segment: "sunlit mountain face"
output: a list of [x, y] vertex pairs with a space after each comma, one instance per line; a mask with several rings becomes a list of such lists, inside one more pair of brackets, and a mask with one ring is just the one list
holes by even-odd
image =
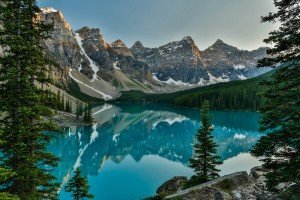
[[[189, 159], [193, 154], [193, 147], [196, 131], [200, 126], [200, 112], [195, 109], [182, 109], [156, 105], [142, 105], [122, 104], [117, 106], [106, 104], [93, 109], [95, 119], [97, 123], [90, 127], [72, 127], [68, 128], [54, 140], [49, 147], [50, 151], [61, 157], [61, 162], [55, 173], [62, 186], [67, 182], [75, 168], [80, 167], [84, 174], [88, 176], [92, 193], [96, 195], [96, 199], [138, 199], [153, 195], [157, 187], [169, 178], [180, 175], [191, 176], [194, 172], [188, 167]], [[262, 134], [258, 132], [259, 113], [249, 112], [211, 111], [211, 115], [214, 131], [215, 140], [218, 145], [218, 153], [225, 163], [219, 167], [222, 174], [245, 170], [249, 171], [253, 167], [260, 164], [256, 159], [250, 156], [249, 151]], [[69, 199], [68, 195], [63, 192], [61, 194], [62, 199]], [[109, 193], [109, 191], [119, 191], [114, 194]], [[244, 164], [236, 165], [237, 161]]]

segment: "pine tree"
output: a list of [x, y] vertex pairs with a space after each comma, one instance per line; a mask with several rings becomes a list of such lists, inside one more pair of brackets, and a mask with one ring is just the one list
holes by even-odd
[[264, 163], [263, 165], [268, 171], [266, 176], [267, 180], [267, 186], [270, 190], [274, 190], [279, 183], [293, 183], [294, 185], [291, 189], [295, 189], [293, 193], [299, 197], [299, 193], [300, 183], [299, 179], [300, 175], [300, 157], [299, 153], [300, 141], [300, 114], [300, 30], [300, 20], [299, 16], [300, 10], [300, 5], [298, 0], [276, 0], [274, 2], [278, 11], [262, 18], [262, 22], [275, 22], [277, 21], [281, 23], [280, 29], [271, 32], [269, 38], [264, 41], [268, 43], [275, 43], [274, 47], [267, 51], [270, 57], [264, 59], [259, 62], [260, 66], [275, 66], [281, 64], [279, 68], [273, 75], [271, 80], [263, 83], [267, 88], [262, 95], [264, 99], [263, 105], [261, 109], [262, 117], [260, 123], [260, 130], [268, 133], [262, 137], [253, 148], [252, 153], [255, 156], [260, 157]]
[[89, 187], [88, 182], [86, 177], [82, 177], [81, 175], [81, 171], [77, 168], [75, 171], [75, 175], [74, 176], [65, 187], [65, 191], [68, 192], [72, 193], [72, 196], [74, 200], [82, 200], [87, 198], [89, 199], [93, 199], [94, 195], [90, 194], [89, 193]]
[[[10, 179], [17, 174], [12, 173], [12, 171], [7, 169], [1, 168], [0, 169], [0, 185], [4, 184], [6, 183], [8, 179]], [[17, 196], [9, 194], [4, 192], [0, 192], [0, 199], [3, 200], [19, 200], [19, 198]], [[0, 130], [0, 139], [1, 137], [2, 135], [2, 133]], [[1, 139], [0, 140], [0, 145], [2, 145], [2, 143]]]
[[79, 102], [77, 99], [76, 106], [76, 116], [77, 120], [83, 115], [83, 111], [82, 102]]
[[4, 49], [4, 54], [0, 59], [0, 112], [5, 113], [5, 117], [0, 122], [0, 128], [2, 132], [2, 137], [3, 143], [0, 145], [1, 157], [0, 167], [11, 171], [16, 176], [8, 177], [1, 186], [1, 191], [7, 192], [17, 196], [21, 199], [53, 199], [57, 198], [57, 189], [58, 185], [53, 182], [55, 178], [51, 173], [53, 169], [57, 164], [58, 159], [46, 151], [50, 137], [42, 132], [48, 130], [52, 130], [53, 126], [50, 122], [45, 122], [43, 117], [48, 117], [52, 114], [51, 110], [46, 107], [43, 99], [45, 91], [35, 86], [35, 82], [42, 84], [49, 82], [46, 74], [48, 70], [47, 65], [48, 61], [45, 57], [43, 49], [40, 42], [49, 37], [50, 26], [40, 21], [36, 20], [37, 14], [41, 12], [37, 5], [36, 1], [32, 0], [20, 1], [22, 0], [2, 0], [0, 4], [0, 19], [3, 23], [3, 27], [0, 28], [0, 43]]
[[190, 167], [193, 168], [196, 175], [192, 176], [191, 180], [189, 181], [189, 185], [193, 185], [203, 183], [219, 177], [218, 170], [215, 166], [222, 164], [220, 157], [216, 155], [217, 151], [216, 148], [217, 146], [214, 141], [212, 134], [213, 129], [210, 121], [209, 112], [209, 102], [205, 100], [202, 105], [201, 110], [201, 119], [202, 127], [197, 131], [196, 138], [196, 142], [194, 145], [194, 158], [190, 159]]
[[66, 102], [65, 111], [69, 113], [73, 112], [72, 111], [72, 108], [70, 100], [68, 99]]
[[270, 190], [274, 190], [279, 183], [286, 183], [290, 182], [297, 183], [299, 188], [300, 164], [300, 157], [299, 153], [300, 143], [300, 125], [300, 115], [299, 117], [300, 109], [300, 65], [295, 64], [290, 66], [288, 63], [288, 66], [284, 66], [276, 71], [271, 80], [263, 84], [267, 86], [267, 90], [263, 93], [264, 103], [260, 110], [262, 114], [262, 117], [260, 123], [260, 130], [268, 133], [261, 138], [253, 148], [252, 152], [253, 156], [262, 157], [260, 160], [264, 162], [263, 166], [270, 171], [266, 174], [267, 181], [267, 185]]
[[267, 52], [270, 56], [259, 61], [259, 66], [275, 66], [281, 63], [296, 63], [300, 61], [300, 26], [299, 27], [300, 21], [299, 15], [300, 11], [300, 5], [299, 0], [274, 0], [274, 4], [278, 11], [275, 13], [270, 13], [266, 16], [262, 17], [262, 22], [272, 22], [270, 23], [278, 22], [281, 24], [279, 29], [273, 31], [269, 33], [269, 37], [263, 41], [268, 44], [275, 44], [273, 48], [268, 49]]
[[65, 109], [65, 102], [64, 93], [62, 96], [60, 106], [61, 104], [60, 109], [62, 111], [66, 110]]
[[61, 97], [60, 90], [58, 90], [56, 97], [56, 110], [60, 110], [61, 108]]
[[79, 112], [78, 112], [81, 117], [83, 114], [83, 103], [81, 102], [79, 102]]
[[92, 110], [92, 106], [89, 102], [85, 109], [85, 112], [83, 117], [83, 121], [88, 124], [91, 125], [92, 125], [93, 121]]
[[[8, 180], [14, 177], [15, 176], [17, 175], [11, 172], [13, 171], [7, 169], [1, 168], [0, 169], [0, 185], [5, 184], [7, 181]], [[15, 195], [12, 195], [8, 193], [4, 192], [0, 192], [0, 199], [3, 200], [16, 200], [20, 199]]]

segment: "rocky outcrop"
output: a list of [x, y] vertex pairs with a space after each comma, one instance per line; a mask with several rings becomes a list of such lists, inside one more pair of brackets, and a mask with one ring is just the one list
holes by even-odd
[[62, 68], [69, 68], [78, 69], [80, 64], [85, 58], [80, 51], [81, 51], [74, 34], [70, 24], [66, 21], [63, 15], [60, 11], [57, 11], [52, 8], [47, 8], [43, 9], [41, 13], [37, 16], [37, 20], [42, 20], [49, 24], [53, 24], [54, 28], [52, 32], [51, 37], [44, 42], [48, 55]]
[[187, 177], [179, 176], [177, 177], [175, 177], [168, 181], [167, 181], [157, 189], [156, 193], [159, 195], [163, 195], [172, 194], [182, 189], [184, 185], [188, 180]]
[[132, 58], [133, 54], [132, 53], [127, 47], [122, 40], [119, 39], [117, 40], [111, 44], [112, 49], [116, 52], [116, 54], [122, 55], [125, 56], [131, 56]]
[[[256, 167], [251, 170], [250, 176], [245, 172], [239, 172], [224, 176], [213, 180], [206, 183], [182, 190], [182, 181], [187, 180], [183, 177], [178, 178], [176, 177], [168, 181], [161, 186], [157, 192], [159, 198], [168, 199], [174, 199], [197, 200], [238, 200], [253, 200], [257, 199], [264, 200], [279, 200], [276, 194], [271, 193], [265, 190], [265, 176], [264, 178], [265, 171], [261, 167]], [[169, 194], [173, 192], [174, 194], [162, 197], [163, 194]]]

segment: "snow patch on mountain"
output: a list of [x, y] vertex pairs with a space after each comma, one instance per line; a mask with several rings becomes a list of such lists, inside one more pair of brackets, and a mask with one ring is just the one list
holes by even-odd
[[228, 78], [219, 77], [217, 78], [213, 76], [213, 75], [208, 72], [209, 78], [209, 80], [210, 84], [214, 84], [222, 82], [228, 82], [231, 80]]
[[75, 33], [75, 37], [82, 52], [88, 60], [90, 63], [90, 65], [92, 69], [94, 72], [92, 81], [96, 80], [97, 78], [97, 73], [99, 70], [99, 68], [93, 60], [88, 56], [83, 47], [82, 40], [79, 34], [80, 33]]
[[197, 85], [200, 86], [205, 86], [205, 85], [204, 81], [206, 81], [202, 78], [201, 77]]
[[81, 81], [75, 78], [72, 74], [72, 69], [70, 69], [69, 72], [69, 76], [76, 82], [83, 85], [88, 88], [100, 94], [104, 99], [105, 100], [109, 100], [113, 99], [113, 97], [102, 92], [98, 90], [97, 90], [94, 88], [90, 86], [85, 84]]
[[195, 86], [189, 83], [182, 82], [181, 80], [177, 81], [173, 80], [175, 79], [170, 78], [166, 81], [162, 81], [158, 79], [155, 73], [153, 73], [153, 78], [152, 76], [153, 80], [154, 80], [158, 82], [167, 84], [171, 85], [171, 84], [179, 86], [187, 86], [192, 87]]
[[113, 65], [114, 69], [120, 70], [121, 72], [121, 70], [118, 66], [117, 68], [118, 61], [114, 62]]
[[242, 75], [238, 75], [238, 78], [241, 80], [246, 80], [248, 78], [246, 77], [245, 76], [241, 74]]
[[247, 67], [245, 65], [239, 64], [237, 65], [233, 65], [234, 69], [237, 69], [235, 70], [240, 69], [245, 69]]
[[47, 7], [45, 8], [41, 8], [41, 11], [45, 14], [53, 13], [54, 12], [58, 12], [58, 11], [51, 7]]

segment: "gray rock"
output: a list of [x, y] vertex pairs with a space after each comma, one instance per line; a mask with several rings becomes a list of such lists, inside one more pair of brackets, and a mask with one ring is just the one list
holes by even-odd
[[[278, 200], [277, 195], [266, 191], [264, 187], [257, 187], [257, 184], [263, 184], [260, 182], [264, 182], [264, 176], [260, 176], [256, 180], [251, 173], [249, 176], [246, 172], [238, 172], [233, 174], [228, 175], [218, 178], [206, 183], [202, 184], [183, 190], [171, 195], [164, 198], [167, 199], [175, 199], [196, 200], [201, 199], [209, 200], [222, 199], [227, 200], [225, 199], [238, 200], [254, 200], [259, 199], [264, 200], [271, 199]], [[255, 174], [254, 172], [263, 170], [260, 168], [256, 168], [251, 171]]]
[[188, 177], [178, 176], [173, 178], [172, 179], [167, 181], [160, 186], [157, 190], [156, 193], [159, 195], [163, 194], [163, 195], [167, 194], [171, 194], [176, 192], [182, 189], [183, 184], [187, 182], [188, 181]]
[[251, 169], [250, 174], [251, 175], [256, 179], [257, 179], [265, 174], [267, 172], [261, 167], [255, 167]]

